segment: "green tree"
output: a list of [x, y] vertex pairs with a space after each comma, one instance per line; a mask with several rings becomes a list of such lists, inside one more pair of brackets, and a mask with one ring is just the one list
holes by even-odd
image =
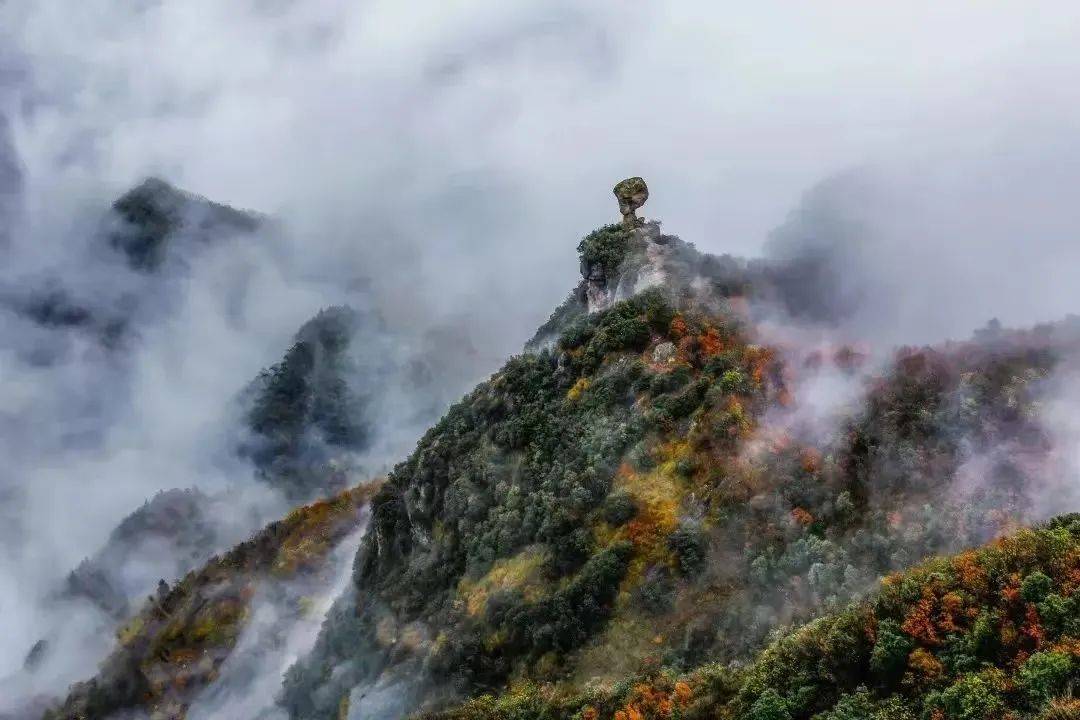
[[886, 681], [891, 683], [901, 676], [906, 666], [908, 657], [914, 646], [910, 639], [902, 632], [898, 623], [893, 620], [884, 620], [879, 624], [876, 642], [871, 655], [871, 669]]
[[1045, 599], [1052, 588], [1053, 582], [1048, 576], [1038, 570], [1025, 577], [1021, 586], [1021, 595], [1026, 602], [1037, 603]]
[[1035, 653], [1029, 657], [1019, 669], [1018, 674], [1019, 684], [1034, 707], [1039, 707], [1063, 692], [1072, 670], [1072, 661], [1069, 655], [1059, 652], [1046, 651]]
[[791, 720], [791, 714], [788, 703], [776, 690], [769, 688], [758, 697], [751, 707], [748, 716], [748, 720]]

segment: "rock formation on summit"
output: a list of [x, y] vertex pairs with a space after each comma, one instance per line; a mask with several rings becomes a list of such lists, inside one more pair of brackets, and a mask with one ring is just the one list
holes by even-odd
[[635, 176], [624, 180], [618, 183], [613, 190], [619, 204], [619, 209], [623, 219], [623, 226], [627, 229], [633, 229], [639, 225], [640, 221], [636, 216], [636, 210], [644, 205], [649, 196], [648, 188], [644, 180], [640, 177]]

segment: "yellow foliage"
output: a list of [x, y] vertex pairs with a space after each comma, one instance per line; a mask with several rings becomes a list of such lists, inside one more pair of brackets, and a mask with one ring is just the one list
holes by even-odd
[[370, 498], [380, 483], [376, 482], [358, 486], [336, 496], [294, 509], [282, 523], [288, 528], [288, 533], [282, 541], [273, 564], [273, 574], [280, 576], [290, 576], [301, 570], [312, 569], [326, 556], [332, 547], [334, 538], [343, 528], [350, 526], [357, 516], [360, 507]]
[[[635, 552], [623, 584], [623, 589], [631, 588], [639, 582], [644, 569], [650, 565], [667, 562], [669, 553], [664, 540], [678, 525], [678, 510], [684, 491], [678, 479], [677, 467], [678, 461], [690, 453], [689, 442], [673, 441], [660, 445], [655, 452], [659, 463], [656, 468], [646, 473], [637, 473], [628, 465], [621, 466], [614, 479], [614, 489], [626, 492], [634, 498], [638, 511], [635, 517], [608, 538], [610, 540], [627, 539], [635, 545]], [[610, 534], [598, 527], [598, 541]]]
[[144, 627], [145, 623], [143, 616], [140, 614], [134, 617], [117, 631], [118, 642], [122, 645], [126, 645], [138, 637]]
[[485, 609], [488, 597], [493, 593], [503, 590], [516, 590], [522, 593], [527, 602], [534, 602], [540, 599], [544, 593], [544, 584], [538, 572], [547, 558], [546, 550], [538, 546], [530, 546], [511, 557], [498, 560], [484, 576], [475, 582], [464, 579], [459, 583], [458, 593], [464, 600], [467, 612], [473, 616], [478, 616]]
[[654, 642], [657, 628], [655, 620], [632, 611], [632, 603], [627, 604], [628, 597], [621, 599], [619, 610], [602, 633], [592, 639], [581, 651], [575, 670], [574, 684], [579, 685], [597, 681], [615, 682], [638, 671], [644, 659], [657, 653], [657, 648]]
[[927, 679], [931, 680], [941, 675], [944, 670], [942, 663], [932, 654], [924, 648], [915, 648], [909, 656], [908, 664], [911, 671]]
[[588, 377], [582, 377], [569, 389], [566, 396], [569, 401], [576, 401], [584, 391], [588, 389], [591, 383]]

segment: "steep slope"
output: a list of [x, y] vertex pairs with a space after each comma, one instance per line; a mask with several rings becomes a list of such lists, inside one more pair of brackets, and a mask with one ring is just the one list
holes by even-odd
[[[658, 498], [658, 531], [649, 517], [636, 544], [616, 528], [629, 520], [613, 498], [609, 525], [603, 508], [625, 454], [633, 450], [648, 457], [647, 436], [655, 435], [657, 448], [665, 445], [698, 406], [706, 406], [731, 439], [744, 425], [743, 405], [762, 401], [769, 355], [738, 340], [737, 324], [704, 302], [694, 303], [690, 317], [678, 316], [671, 297], [678, 285], [671, 284], [653, 288], [592, 315], [580, 315], [555, 348], [518, 356], [458, 404], [421, 440], [415, 453], [395, 470], [373, 503], [373, 523], [357, 562], [355, 607], [333, 615], [311, 662], [295, 668], [286, 687], [286, 705], [300, 717], [334, 715], [351, 689], [393, 667], [406, 686], [393, 691], [407, 708], [411, 686], [426, 673], [464, 689], [500, 684], [511, 672], [546, 666], [555, 672], [572, 651], [604, 627], [621, 582], [642, 573], [649, 553], [664, 556], [666, 535], [676, 530], [678, 497]], [[663, 237], [655, 225], [631, 233], [608, 227], [600, 232], [610, 249], [598, 259], [612, 272], [623, 260], [672, 255], [678, 239]], [[589, 302], [609, 305], [620, 292], [619, 284], [593, 276]], [[681, 376], [667, 383], [676, 353], [679, 342], [688, 356]], [[635, 399], [642, 392], [665, 399], [656, 408]], [[726, 374], [727, 384], [706, 399], [706, 391]], [[667, 270], [659, 261], [655, 266], [635, 265], [636, 276], [646, 269]], [[632, 289], [636, 283], [625, 271], [621, 283]], [[671, 245], [672, 253], [653, 250], [659, 244]], [[634, 504], [627, 491], [623, 506]]]
[[[349, 352], [351, 344], [366, 332], [379, 333], [378, 321], [371, 313], [364, 315], [346, 307], [324, 309], [300, 329], [281, 362], [262, 372], [246, 391], [247, 423], [253, 437], [242, 445], [240, 452], [252, 459], [262, 479], [282, 491], [294, 503], [341, 489], [345, 476], [344, 467], [333, 467], [340, 457], [364, 449], [370, 441], [370, 395], [385, 369], [359, 368]], [[366, 385], [362, 389], [354, 386], [361, 381]]]
[[1033, 530], [1023, 530], [975, 550], [933, 560], [908, 572], [887, 576], [872, 597], [791, 632], [776, 640], [748, 666], [707, 665], [686, 674], [658, 667], [647, 668], [617, 684], [576, 695], [527, 684], [499, 698], [488, 696], [437, 716], [441, 720], [531, 719], [630, 720], [745, 718], [749, 720], [902, 720], [918, 718], [969, 720], [1016, 718], [1066, 719], [1078, 717], [1080, 706], [1071, 693], [1080, 673], [1080, 515], [1063, 516]]
[[[373, 502], [373, 521], [357, 560], [353, 597], [332, 614], [312, 655], [289, 672], [283, 702], [295, 718], [386, 717], [526, 679], [580, 686], [592, 678], [619, 678], [650, 656], [686, 668], [704, 660], [746, 657], [776, 627], [857, 597], [881, 575], [931, 554], [980, 542], [1030, 515], [1029, 490], [1048, 468], [1048, 441], [1036, 413], [1037, 388], [1061, 354], [1075, 351], [1075, 333], [1060, 330], [942, 348], [903, 350], [878, 378], [853, 348], [811, 349], [765, 345], [757, 322], [788, 293], [782, 269], [702, 255], [655, 224], [601, 228], [581, 241], [583, 281], [520, 355], [450, 410], [394, 472]], [[851, 405], [807, 432], [800, 395], [813, 381], [837, 379], [857, 389]], [[959, 487], [977, 465], [982, 476], [968, 489]]]
[[[287, 672], [280, 702], [292, 718], [397, 718], [414, 711], [433, 711], [483, 693], [510, 693], [472, 708], [512, 701], [532, 683], [550, 683], [563, 698], [634, 675], [646, 663], [682, 672], [711, 663], [748, 662], [774, 630], [844, 606], [873, 588], [879, 577], [933, 555], [975, 545], [1045, 514], [1044, 499], [1063, 489], [1060, 461], [1043, 410], [1048, 380], [1080, 350], [1075, 321], [1013, 333], [991, 326], [969, 341], [872, 357], [858, 348], [807, 341], [791, 311], [801, 306], [818, 319], [844, 304], [808, 294], [829, 292], [829, 283], [807, 283], [789, 266], [705, 255], [650, 222], [593, 231], [580, 244], [582, 281], [519, 355], [450, 409], [376, 493], [348, 586], [330, 609], [314, 648]], [[291, 467], [321, 454], [308, 429], [322, 442], [348, 423], [338, 422], [350, 398], [319, 366], [335, 368], [350, 314], [336, 310], [318, 318], [283, 360], [252, 385], [251, 420], [257, 436]], [[153, 659], [151, 639], [108, 663], [102, 675], [74, 693], [61, 717], [78, 717], [102, 682], [123, 701], [105, 708], [148, 706], [114, 677], [117, 667], [153, 667], [163, 676], [182, 674], [185, 660]], [[182, 716], [189, 694], [153, 696], [163, 717]], [[716, 686], [733, 697], [738, 684], [725, 672]], [[199, 671], [196, 686], [209, 684], [212, 673]]]
[[192, 572], [171, 587], [165, 583], [117, 633], [118, 644], [93, 680], [75, 685], [63, 705], [45, 714], [50, 718], [103, 718], [127, 709], [140, 709], [162, 718], [182, 718], [197, 694], [217, 677], [222, 665], [234, 650], [250, 615], [256, 598], [272, 597], [275, 605], [291, 613], [279, 619], [284, 624], [303, 614], [307, 596], [325, 582], [326, 560], [335, 547], [362, 525], [363, 509], [378, 485], [370, 483], [296, 510], [224, 555], [214, 557], [202, 568]]
[[[880, 372], [853, 348], [806, 348], [769, 336], [764, 322], [791, 292], [808, 292], [806, 284], [785, 286], [788, 269], [706, 256], [650, 223], [628, 229], [609, 225], [581, 241], [582, 282], [528, 347], [450, 411], [395, 470], [373, 504], [373, 523], [357, 556], [353, 605], [336, 609], [314, 651], [286, 679], [285, 706], [298, 718], [385, 716], [526, 679], [582, 684], [592, 679], [620, 677], [651, 656], [678, 666], [745, 657], [774, 629], [860, 596], [883, 573], [906, 567], [924, 556], [971, 546], [1036, 515], [1030, 494], [1052, 473], [1049, 437], [1039, 419], [1040, 382], [1077, 346], [1075, 328], [1063, 326], [928, 349], [903, 349]], [[852, 397], [830, 418], [806, 418], [812, 384], [841, 382]]]
[[[348, 297], [357, 307], [328, 307], [300, 327], [280, 359], [231, 398], [226, 394], [204, 419], [206, 456], [210, 480], [198, 470], [178, 476], [207, 490], [171, 489], [159, 493], [123, 520], [100, 548], [66, 576], [63, 568], [46, 568], [33, 634], [15, 651], [26, 658], [23, 666], [0, 678], [0, 711], [41, 704], [93, 670], [92, 662], [104, 655], [115, 629], [161, 580], [173, 582], [238, 542], [293, 505], [340, 493], [351, 483], [385, 472], [385, 454], [401, 457], [400, 438], [413, 439], [446, 406], [446, 390], [432, 388], [450, 376], [420, 361], [441, 338], [424, 336], [417, 341], [382, 321], [373, 298], [353, 287]], [[112, 204], [84, 239], [85, 263], [72, 258], [24, 279], [12, 271], [0, 288], [0, 316], [15, 323], [3, 339], [32, 366], [56, 371], [40, 387], [54, 389], [64, 420], [87, 435], [74, 438], [82, 449], [109, 440], [110, 422], [118, 424], [129, 402], [141, 421], [139, 394], [125, 394], [138, 381], [142, 353], [161, 338], [193, 289], [187, 281], [206, 267], [208, 245], [273, 238], [262, 233], [271, 223], [268, 219], [214, 203], [156, 180], [148, 180]], [[4, 486], [5, 534], [15, 544], [27, 513], [20, 513], [17, 489]], [[0, 423], [28, 427], [34, 449], [42, 439], [24, 417], [0, 413]], [[47, 423], [56, 429], [58, 453], [74, 444], [63, 423]], [[243, 277], [236, 279], [237, 312], [245, 290]], [[400, 402], [403, 394], [428, 394], [418, 402]], [[66, 392], [62, 382], [70, 376], [76, 392]], [[254, 476], [278, 493], [250, 481]], [[160, 450], [149, 442], [146, 454]], [[4, 435], [15, 446], [15, 432]]]

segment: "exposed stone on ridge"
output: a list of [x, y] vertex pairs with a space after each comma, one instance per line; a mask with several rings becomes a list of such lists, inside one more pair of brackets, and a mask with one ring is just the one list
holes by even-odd
[[629, 230], [635, 228], [642, 223], [636, 216], [636, 210], [644, 205], [649, 196], [648, 188], [644, 180], [640, 177], [635, 176], [621, 181], [614, 187], [613, 191], [618, 201], [624, 227]]

